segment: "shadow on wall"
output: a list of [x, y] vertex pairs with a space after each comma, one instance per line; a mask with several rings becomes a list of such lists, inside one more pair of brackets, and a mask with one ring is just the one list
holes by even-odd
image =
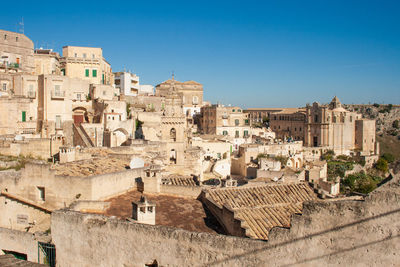
[[[276, 244], [266, 245], [265, 247], [255, 250], [251, 251], [247, 251], [244, 253], [231, 256], [224, 259], [208, 263], [202, 266], [211, 266], [227, 264], [231, 260], [235, 259], [239, 259], [243, 257], [247, 257], [252, 254], [257, 254], [267, 250], [274, 249], [288, 245], [294, 243], [305, 240], [309, 240], [313, 238], [313, 237], [322, 236], [329, 233], [339, 231], [351, 227], [392, 215], [399, 213], [400, 209], [390, 211], [374, 216], [369, 217], [353, 222], [329, 229], [312, 234], [282, 242]], [[398, 233], [397, 235], [389, 235], [382, 239], [364, 243], [348, 248], [341, 249], [330, 253], [314, 257], [307, 258], [300, 261], [293, 262], [292, 264], [285, 264], [279, 266], [295, 266], [295, 265], [308, 263], [312, 261], [339, 255], [343, 253], [374, 245], [396, 239], [400, 237]]]

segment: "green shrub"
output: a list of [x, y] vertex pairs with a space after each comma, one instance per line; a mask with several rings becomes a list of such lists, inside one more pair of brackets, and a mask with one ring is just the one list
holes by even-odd
[[277, 156], [276, 155], [275, 160], [280, 161], [282, 166], [286, 166], [287, 162], [289, 158], [287, 157], [281, 156]]
[[357, 173], [346, 176], [342, 181], [342, 185], [345, 187], [349, 188], [351, 192], [356, 192], [360, 193], [367, 194], [374, 190], [377, 186], [377, 184], [381, 182], [384, 179], [381, 177], [363, 173], [365, 172], [359, 172], [361, 173]]
[[376, 103], [374, 103], [373, 106], [377, 108], [379, 108], [380, 105]]
[[381, 157], [381, 159], [380, 157], [375, 165], [375, 168], [380, 171], [385, 172], [389, 171], [388, 170], [388, 163], [385, 159]]
[[326, 152], [321, 155], [321, 160], [332, 160], [335, 154], [333, 150], [327, 150]]
[[391, 163], [395, 161], [395, 157], [390, 153], [384, 153], [381, 157], [389, 163]]

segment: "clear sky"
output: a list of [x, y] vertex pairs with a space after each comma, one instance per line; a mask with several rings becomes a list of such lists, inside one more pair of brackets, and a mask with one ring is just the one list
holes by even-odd
[[60, 53], [62, 46], [69, 45], [102, 47], [104, 56], [112, 64], [113, 71], [130, 70], [139, 75], [143, 84], [157, 84], [168, 79], [174, 70], [177, 81], [194, 80], [203, 83], [205, 100], [247, 107], [295, 107], [318, 101], [322, 103], [329, 102], [335, 94], [345, 103], [387, 103], [400, 104], [400, 1], [342, 1], [338, 0], [300, 1], [250, 1], [205, 1], [159, 1], [144, 0], [134, 1], [1, 1], [0, 29], [16, 31], [19, 20], [24, 17], [26, 35], [34, 41], [36, 47], [52, 48]]

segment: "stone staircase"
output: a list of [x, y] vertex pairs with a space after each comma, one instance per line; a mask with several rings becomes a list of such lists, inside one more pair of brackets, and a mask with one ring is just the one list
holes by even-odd
[[82, 125], [77, 126], [74, 124], [73, 123], [74, 135], [74, 145], [83, 145], [87, 147], [94, 147], [94, 145], [92, 141], [82, 126]]

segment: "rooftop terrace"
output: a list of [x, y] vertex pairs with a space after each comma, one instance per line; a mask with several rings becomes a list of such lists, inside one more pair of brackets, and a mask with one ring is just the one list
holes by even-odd
[[[207, 210], [204, 209], [203, 205], [199, 200], [188, 198], [165, 195], [157, 194], [144, 194], [148, 201], [156, 203], [156, 225], [162, 225], [174, 227], [196, 232], [219, 233], [223, 233], [222, 229], [213, 216], [209, 214]], [[143, 193], [136, 191], [132, 191], [125, 194], [106, 200], [112, 203], [106, 211], [104, 215], [111, 216], [115, 216], [122, 219], [130, 218], [132, 215], [132, 201], [138, 201]]]

